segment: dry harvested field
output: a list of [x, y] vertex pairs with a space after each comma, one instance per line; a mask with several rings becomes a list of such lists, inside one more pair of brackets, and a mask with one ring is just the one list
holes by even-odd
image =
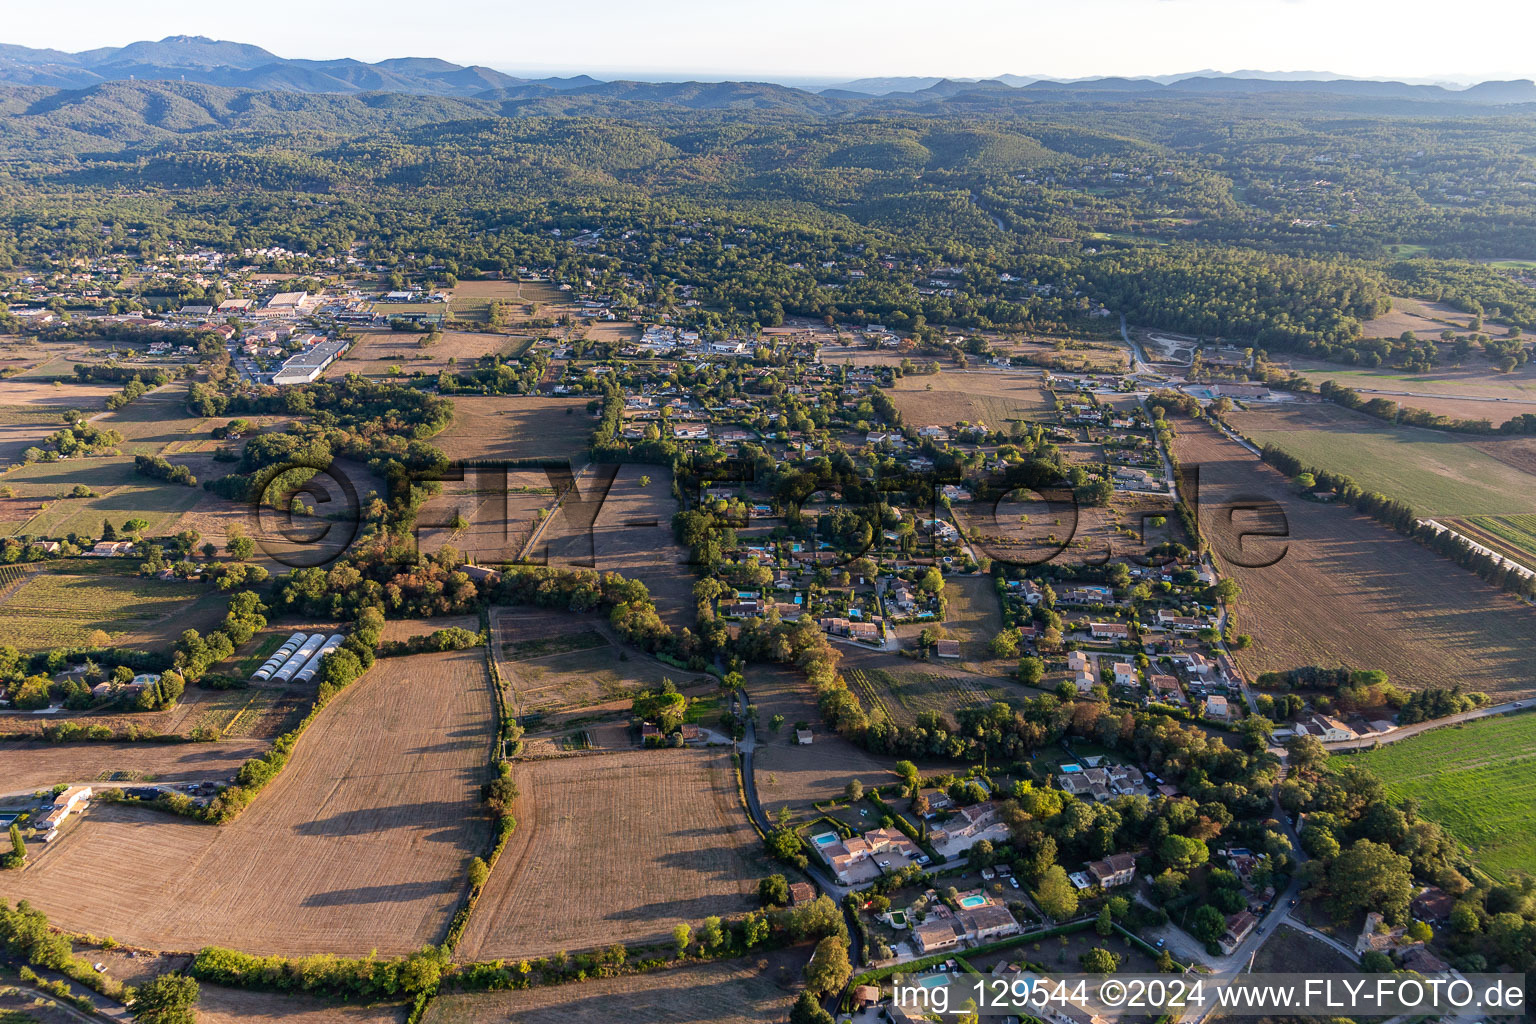
[[512, 772], [522, 794], [516, 806], [517, 830], [497, 863], [457, 953], [467, 959], [519, 958], [592, 948], [620, 942], [630, 945], [668, 940], [676, 923], [698, 924], [706, 916], [742, 913], [753, 904], [747, 897], [763, 870], [756, 857], [759, 843], [739, 799], [734, 771], [728, 753], [693, 749], [659, 749], [519, 762]]
[[[1125, 558], [1141, 554], [1165, 540], [1184, 540], [1175, 526], [1172, 497], [1116, 492], [1107, 506], [1077, 505], [1068, 489], [1053, 489], [1045, 493], [1014, 491], [997, 502], [957, 503], [951, 510], [957, 522], [962, 525], [976, 555], [1024, 567], [1056, 562], [1063, 565], [1102, 564], [1106, 557]], [[1164, 520], [1160, 527], [1152, 521], [1159, 516]]]
[[[1200, 521], [1224, 572], [1229, 572], [1242, 587], [1237, 606], [1239, 628], [1255, 636], [1255, 648], [1238, 656], [1244, 670], [1250, 673], [1312, 665], [1384, 669], [1395, 684], [1414, 689], [1455, 683], [1508, 698], [1536, 693], [1536, 610], [1486, 585], [1472, 573], [1352, 511], [1299, 499], [1282, 475], [1206, 425], [1181, 420], [1175, 449], [1185, 466], [1200, 466]], [[1284, 517], [1257, 515], [1233, 510], [1264, 498], [1275, 503]], [[1237, 534], [1284, 527], [1289, 540], [1238, 539]], [[1239, 554], [1247, 562], [1279, 561], [1265, 568], [1241, 568], [1232, 563]]]
[[[681, 670], [620, 644], [600, 617], [545, 609], [492, 607], [492, 646], [509, 705], [517, 716], [538, 716], [525, 721], [524, 755], [537, 758], [574, 750], [633, 750], [637, 741], [628, 724], [633, 693], [642, 686], [654, 686], [670, 679], [683, 694], [718, 701], [716, 681], [712, 677]], [[703, 726], [713, 726], [713, 714], [701, 712]]]
[[[77, 409], [88, 413], [105, 409], [106, 398], [122, 390], [122, 386], [100, 382], [83, 383], [37, 379], [25, 375], [3, 379], [0, 384], [0, 404], [9, 409], [37, 409], [58, 410]], [[64, 372], [73, 373], [71, 366]]]
[[[8, 793], [47, 788], [57, 784], [102, 781], [153, 781], [170, 784], [227, 780], [245, 760], [262, 752], [268, 745], [262, 741], [242, 740], [211, 743], [87, 743], [62, 745], [31, 741], [0, 743], [0, 791]], [[0, 718], [0, 728], [5, 728], [6, 720]]]
[[1536, 438], [1531, 437], [1486, 438], [1471, 443], [1473, 447], [1507, 465], [1514, 467], [1531, 476], [1536, 477]]
[[518, 715], [539, 712], [553, 713], [603, 704], [610, 701], [625, 700], [636, 690], [671, 678], [681, 689], [696, 681], [708, 681], [707, 677], [668, 666], [650, 657], [616, 643], [600, 617], [525, 607], [496, 607], [491, 610], [491, 642], [498, 669], [508, 689], [508, 700]]
[[[98, 805], [28, 871], [0, 876], [0, 897], [29, 899], [59, 926], [153, 949], [192, 950], [214, 943], [266, 954], [403, 954], [441, 940], [464, 891], [468, 862], [487, 847], [490, 829], [479, 800], [496, 719], [482, 650], [383, 659], [331, 703], [303, 736], [285, 770], [234, 823], [218, 828], [135, 808]], [[132, 871], [103, 871], [102, 864], [134, 865]]]
[[670, 521], [677, 508], [672, 492], [672, 475], [665, 467], [636, 464], [590, 465], [577, 477], [575, 493], [568, 495], [527, 555], [532, 560], [558, 566], [583, 566], [642, 580], [648, 588], [664, 621], [675, 628], [692, 623], [694, 612], [692, 588], [696, 579], [687, 563], [688, 552], [677, 544]]
[[1488, 400], [1484, 398], [1464, 397], [1413, 397], [1387, 396], [1404, 408], [1411, 408], [1456, 420], [1485, 421], [1496, 428], [1516, 416], [1529, 413], [1536, 414], [1536, 391], [1528, 397], [1519, 399]]
[[1437, 339], [1443, 330], [1450, 329], [1463, 333], [1471, 333], [1471, 314], [1441, 303], [1401, 296], [1392, 296], [1391, 301], [1392, 309], [1382, 316], [1362, 323], [1362, 335], [1368, 338], [1397, 338], [1405, 331], [1411, 331], [1425, 339]]
[[1034, 363], [1065, 371], [1090, 372], [1110, 372], [1123, 371], [1129, 368], [1129, 354], [1123, 343], [1116, 341], [1088, 341], [1067, 338], [1031, 337], [1024, 339], [1009, 338], [994, 346], [1001, 352], [1028, 358]]
[[[502, 467], [465, 466], [461, 478], [441, 480], [441, 491], [426, 503], [417, 517], [416, 540], [419, 550], [430, 553], [448, 544], [480, 565], [518, 561], [540, 518], [554, 508], [557, 496], [547, 473], [542, 470], [515, 470]], [[461, 516], [466, 524], [462, 529], [454, 529], [455, 516]]]
[[163, 454], [173, 459], [177, 453], [195, 451], [205, 446], [212, 447], [211, 428], [221, 421], [189, 414], [186, 407], [187, 386], [179, 381], [156, 389], [120, 409], [103, 413], [90, 419], [97, 428], [117, 430], [125, 439], [119, 448], [126, 455], [148, 455]]
[[[546, 305], [566, 302], [568, 296], [546, 281], [528, 282], [513, 280], [484, 280], [480, 281], [461, 281], [453, 288], [449, 306], [450, 315], [455, 319], [484, 322], [488, 320], [490, 305], [495, 302], [519, 303], [523, 306], [513, 312], [517, 319], [525, 315], [527, 307], [533, 304]], [[539, 309], [539, 315], [547, 315], [546, 311]]]
[[343, 1005], [304, 995], [266, 993], [226, 988], [205, 983], [201, 985], [196, 1011], [199, 1024], [346, 1024], [402, 1024], [410, 1011], [403, 1005], [382, 1004], [370, 1006]]
[[936, 375], [905, 377], [898, 381], [890, 396], [907, 423], [914, 426], [931, 425], [950, 425], [961, 422], [985, 424], [989, 429], [1005, 429], [1011, 420], [1054, 420], [1052, 397], [1043, 389], [1038, 375], [1023, 377], [988, 371], [966, 372], [948, 371]]
[[[888, 780], [896, 758], [877, 758], [824, 728], [810, 683], [799, 673], [789, 669], [754, 665], [747, 678], [751, 702], [759, 708], [754, 774], [757, 792], [765, 811], [772, 817], [782, 805], [790, 805], [792, 813], [814, 813], [811, 803], [839, 797], [850, 778], [859, 777], [868, 787]], [[815, 735], [810, 746], [795, 745], [794, 727], [797, 722], [807, 722]], [[768, 725], [775, 714], [784, 715], [784, 726], [776, 733]]]
[[476, 365], [481, 357], [494, 355], [515, 356], [526, 350], [532, 342], [532, 337], [483, 332], [445, 331], [428, 347], [421, 346], [426, 334], [407, 331], [386, 331], [363, 332], [352, 347], [326, 370], [325, 377], [336, 378], [352, 373], [379, 375], [391, 373], [397, 365], [404, 374], [425, 373], [435, 376], [445, 370], [468, 369]]
[[589, 443], [596, 424], [586, 409], [588, 400], [521, 396], [461, 396], [453, 397], [454, 418], [449, 427], [432, 438], [432, 443], [454, 460], [553, 459], [577, 458]]
[[460, 615], [454, 616], [389, 620], [385, 624], [381, 640], [387, 642], [402, 641], [450, 628], [460, 628], [475, 632], [481, 627], [478, 615]]
[[1002, 614], [992, 575], [950, 576], [945, 579], [946, 616], [944, 626], [952, 637], [960, 640], [963, 659], [967, 661], [990, 660], [989, 646], [992, 639], [1002, 628]]
[[808, 947], [778, 951], [761, 956], [691, 965], [674, 969], [566, 985], [497, 993], [445, 995], [434, 1001], [423, 1024], [610, 1024], [615, 1021], [645, 1024], [777, 1024], [787, 1018], [789, 1008], [801, 987], [801, 971], [808, 956]]
[[1291, 368], [1314, 383], [1330, 380], [1359, 391], [1369, 397], [1379, 394], [1404, 406], [1428, 408], [1433, 400], [1482, 396], [1499, 402], [1470, 404], [1467, 411], [1447, 414], [1500, 421], [1516, 413], [1530, 411], [1525, 405], [1536, 403], [1536, 364], [1528, 363], [1508, 373], [1499, 372], [1477, 356], [1460, 366], [1442, 365], [1428, 371], [1414, 372], [1391, 368], [1362, 368], [1317, 361], [1293, 360]]

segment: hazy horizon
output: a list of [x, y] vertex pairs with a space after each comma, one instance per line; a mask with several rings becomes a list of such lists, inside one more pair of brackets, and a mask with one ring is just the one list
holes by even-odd
[[914, 77], [985, 79], [1008, 75], [1066, 78], [1163, 76], [1201, 71], [1307, 72], [1338, 77], [1463, 84], [1496, 79], [1536, 77], [1536, 64], [1525, 41], [1536, 20], [1530, 8], [1498, 0], [1466, 0], [1451, 20], [1430, 0], [1403, 0], [1384, 15], [1377, 0], [1084, 0], [1070, 9], [1041, 3], [958, 0], [941, 11], [909, 0], [831, 4], [788, 0], [771, 9], [727, 10], [700, 0], [673, 0], [643, 9], [610, 0], [592, 0], [574, 31], [569, 14], [544, 6], [468, 0], [435, 22], [393, 0], [372, 5], [366, 18], [286, 0], [275, 0], [255, 22], [240, 10], [189, 10], [169, 0], [148, 0], [133, 7], [82, 0], [67, 23], [35, 6], [12, 12], [5, 43], [73, 52], [189, 34], [258, 45], [283, 58], [321, 60], [432, 57], [533, 77], [587, 73], [600, 78], [758, 80], [813, 87], [861, 78]]

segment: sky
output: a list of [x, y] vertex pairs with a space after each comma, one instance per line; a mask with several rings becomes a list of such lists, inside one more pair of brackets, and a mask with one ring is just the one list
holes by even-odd
[[1001, 74], [1077, 77], [1242, 69], [1325, 71], [1357, 77], [1467, 81], [1536, 76], [1536, 2], [1525, 0], [1256, 0], [772, 0], [582, 0], [578, 4], [512, 0], [459, 0], [439, 6], [393, 1], [266, 0], [260, 5], [190, 4], [183, 0], [68, 0], [66, 18], [55, 5], [10, 0], [0, 42], [74, 51], [184, 33], [257, 44], [282, 57], [324, 59], [347, 56], [369, 61], [402, 56], [429, 56], [516, 73], [591, 73], [598, 77], [749, 79], [809, 84], [870, 76], [988, 77]]

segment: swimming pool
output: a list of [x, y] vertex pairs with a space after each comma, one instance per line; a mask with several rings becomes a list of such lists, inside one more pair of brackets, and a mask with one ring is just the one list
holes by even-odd
[[1062, 774], [1069, 774], [1078, 773], [1084, 770], [1082, 766], [1077, 764], [1063, 764], [1059, 767]]
[[959, 904], [962, 908], [971, 909], [985, 905], [989, 902], [986, 897], [978, 895], [970, 895], [964, 897], [959, 900]]
[[812, 843], [819, 848], [835, 844], [839, 841], [838, 836], [834, 833], [829, 832], [816, 835], [812, 837]]

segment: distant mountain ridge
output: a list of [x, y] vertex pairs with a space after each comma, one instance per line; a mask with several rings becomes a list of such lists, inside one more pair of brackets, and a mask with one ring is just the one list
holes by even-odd
[[0, 84], [76, 91], [121, 81], [176, 81], [267, 92], [346, 95], [392, 93], [519, 103], [540, 103], [555, 110], [582, 111], [601, 104], [649, 103], [698, 109], [796, 110], [815, 114], [839, 108], [990, 95], [1000, 98], [1067, 93], [1137, 95], [1180, 94], [1235, 95], [1318, 93], [1356, 98], [1489, 104], [1536, 103], [1536, 84], [1529, 80], [1485, 82], [1460, 90], [1439, 85], [1348, 78], [1324, 72], [1205, 71], [1150, 77], [1101, 77], [1069, 80], [1013, 74], [984, 79], [953, 79], [913, 76], [858, 79], [814, 91], [766, 82], [655, 82], [603, 81], [586, 75], [524, 79], [485, 66], [466, 66], [431, 57], [395, 58], [369, 63], [350, 58], [316, 60], [283, 58], [252, 44], [179, 35], [75, 53], [0, 44]]

